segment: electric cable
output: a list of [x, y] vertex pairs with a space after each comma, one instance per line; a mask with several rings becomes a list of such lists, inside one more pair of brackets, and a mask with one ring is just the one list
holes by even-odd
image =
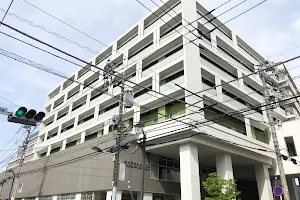
[[[5, 13], [1, 21], [3, 22], [6, 16], [14, 1], [15, 0], [11, 0], [11, 1], [6, 11], [5, 12]], [[1, 27], [1, 23], [0, 25]]]
[[0, 99], [1, 98], [10, 103], [18, 107], [20, 107], [18, 105], [4, 97], [0, 95]]

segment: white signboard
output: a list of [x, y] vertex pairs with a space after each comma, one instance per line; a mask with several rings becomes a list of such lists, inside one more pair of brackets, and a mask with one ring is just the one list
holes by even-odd
[[17, 192], [20, 193], [22, 192], [23, 184], [24, 183], [19, 183], [18, 185]]
[[7, 113], [7, 108], [0, 107], [0, 114], [2, 114], [6, 115]]
[[125, 173], [126, 167], [125, 163], [120, 163], [119, 168], [119, 179], [120, 181], [124, 181], [125, 179]]

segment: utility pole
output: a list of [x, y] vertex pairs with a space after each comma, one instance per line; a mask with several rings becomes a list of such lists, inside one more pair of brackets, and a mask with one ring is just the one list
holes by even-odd
[[[276, 132], [275, 125], [272, 114], [270, 109], [273, 109], [272, 105], [267, 107], [266, 106], [266, 111], [270, 126], [273, 141], [274, 145], [277, 162], [280, 175], [281, 182], [283, 190], [283, 195], [285, 200], [290, 200], [290, 197], [285, 174], [281, 155], [277, 136]], [[276, 102], [277, 97], [276, 96], [275, 91], [273, 95], [269, 93], [269, 89], [267, 87], [267, 82], [266, 78], [263, 74], [263, 71], [260, 71], [259, 74], [262, 80], [264, 90], [264, 94], [266, 103], [266, 105], [268, 105], [273, 102]], [[271, 63], [267, 62], [267, 64], [262, 66], [265, 71], [266, 71], [276, 65], [275, 63]]]
[[20, 158], [19, 163], [20, 163], [19, 167], [18, 172], [16, 175], [16, 182], [14, 185], [14, 181], [13, 180], [12, 187], [15, 185], [13, 192], [12, 193], [10, 199], [13, 200], [14, 200], [17, 190], [18, 186], [18, 184], [20, 176], [21, 169], [23, 165], [25, 157], [27, 146], [29, 141], [29, 137], [31, 132], [31, 126], [27, 126], [26, 132], [27, 132], [25, 140], [23, 141], [23, 145], [22, 145]]
[[117, 189], [119, 173], [119, 156], [121, 147], [120, 145], [122, 138], [124, 132], [123, 131], [124, 126], [123, 121], [123, 105], [125, 88], [124, 87], [124, 80], [121, 80], [121, 85], [120, 83], [121, 90], [119, 104], [119, 110], [117, 128], [116, 146], [116, 150], [114, 156], [114, 162], [113, 179], [113, 183], [112, 200], [116, 200], [117, 196]]

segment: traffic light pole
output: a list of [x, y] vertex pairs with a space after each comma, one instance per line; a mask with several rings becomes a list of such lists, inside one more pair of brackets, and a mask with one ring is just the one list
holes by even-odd
[[21, 169], [23, 165], [25, 156], [28, 143], [31, 130], [31, 126], [28, 126], [27, 131], [26, 129], [27, 134], [22, 146], [21, 154], [20, 159], [20, 163], [19, 167], [18, 172], [16, 175], [16, 182], [14, 185], [14, 180], [11, 186], [16, 185], [14, 186], [14, 190], [10, 198], [12, 200], [14, 200], [17, 190], [20, 176]]
[[120, 86], [121, 87], [121, 91], [119, 103], [118, 126], [117, 124], [118, 130], [116, 140], [116, 149], [114, 157], [114, 162], [113, 181], [112, 196], [112, 200], [116, 200], [117, 198], [117, 191], [119, 172], [119, 156], [121, 147], [120, 145], [122, 137], [124, 132], [123, 131], [124, 126], [123, 121], [123, 112], [124, 94], [125, 90], [124, 86], [124, 81], [122, 78]]
[[[290, 200], [290, 197], [287, 182], [284, 170], [281, 153], [280, 152], [279, 144], [277, 136], [274, 122], [273, 117], [270, 110], [266, 108], [266, 111], [268, 119], [270, 126], [271, 133], [274, 145], [277, 163], [280, 175], [281, 182], [283, 190], [283, 195], [285, 200]], [[268, 88], [267, 89], [266, 79], [261, 71], [260, 73], [259, 73], [262, 80], [264, 90], [264, 94], [266, 103], [266, 105], [270, 104], [272, 100], [271, 100]]]

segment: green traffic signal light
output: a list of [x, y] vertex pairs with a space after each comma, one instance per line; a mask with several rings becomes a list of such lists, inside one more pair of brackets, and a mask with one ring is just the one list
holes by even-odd
[[17, 117], [21, 117], [24, 116], [27, 111], [28, 110], [24, 107], [20, 107], [15, 113], [15, 114]]

